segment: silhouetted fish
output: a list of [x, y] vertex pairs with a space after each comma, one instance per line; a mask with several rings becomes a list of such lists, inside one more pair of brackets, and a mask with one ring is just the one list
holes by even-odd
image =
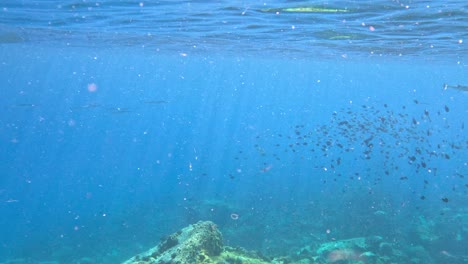
[[168, 102], [169, 101], [161, 100], [149, 100], [147, 101], [143, 101], [144, 104], [155, 104], [153, 105], [160, 104], [167, 104]]
[[449, 85], [444, 83], [443, 87], [445, 91], [446, 90], [449, 88], [450, 88], [463, 91], [468, 91], [468, 86], [460, 85]]

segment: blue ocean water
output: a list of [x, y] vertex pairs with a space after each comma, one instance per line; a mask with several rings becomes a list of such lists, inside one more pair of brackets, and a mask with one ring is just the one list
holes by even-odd
[[275, 3], [232, 1], [6, 1], [1, 2], [0, 32], [0, 263], [39, 263], [49, 261], [60, 263], [118, 263], [157, 244], [160, 238], [199, 220], [211, 220], [220, 227], [226, 245], [239, 246], [273, 256], [294, 255], [304, 246], [325, 241], [377, 235], [399, 245], [421, 245], [435, 263], [466, 263], [468, 232], [467, 118], [468, 80], [468, 13], [465, 1], [282, 1]]

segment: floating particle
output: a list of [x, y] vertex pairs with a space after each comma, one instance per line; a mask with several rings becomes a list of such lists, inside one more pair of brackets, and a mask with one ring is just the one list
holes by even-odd
[[235, 213], [232, 213], [230, 216], [231, 219], [234, 220], [238, 220], [239, 219], [239, 215]]
[[97, 91], [98, 87], [95, 83], [89, 83], [87, 86], [87, 88], [88, 92], [93, 93]]

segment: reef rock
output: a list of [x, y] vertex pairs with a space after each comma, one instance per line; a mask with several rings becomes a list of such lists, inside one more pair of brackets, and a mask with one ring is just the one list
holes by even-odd
[[[218, 264], [222, 263], [237, 264], [263, 264], [272, 263], [271, 260], [254, 252], [240, 248], [224, 247], [222, 241], [222, 236], [216, 225], [210, 221], [201, 221], [197, 223], [189, 226], [163, 239], [159, 245], [124, 262], [123, 264], [210, 264]], [[284, 262], [272, 262], [281, 264]]]
[[123, 264], [151, 264], [156, 263], [160, 264], [169, 263], [204, 263], [208, 258], [219, 256], [223, 250], [222, 236], [216, 225], [212, 222], [208, 221], [203, 222], [202, 221], [184, 228], [181, 230], [163, 239], [159, 245], [124, 262]]
[[[376, 264], [391, 263], [390, 258], [385, 256], [380, 247], [384, 242], [382, 237], [378, 236], [371, 236], [369, 237], [360, 237], [342, 240], [338, 240], [324, 243], [317, 247], [315, 251], [308, 250], [313, 257], [314, 263], [363, 263]], [[386, 254], [392, 254], [393, 252], [392, 244], [387, 243], [385, 247]]]

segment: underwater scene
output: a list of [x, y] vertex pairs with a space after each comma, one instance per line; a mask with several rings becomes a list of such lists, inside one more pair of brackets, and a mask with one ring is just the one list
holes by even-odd
[[468, 6], [463, 0], [439, 1], [384, 0], [370, 1], [234, 1], [26, 0], [2, 0], [0, 10], [0, 264], [328, 264], [445, 264], [468, 264]]

